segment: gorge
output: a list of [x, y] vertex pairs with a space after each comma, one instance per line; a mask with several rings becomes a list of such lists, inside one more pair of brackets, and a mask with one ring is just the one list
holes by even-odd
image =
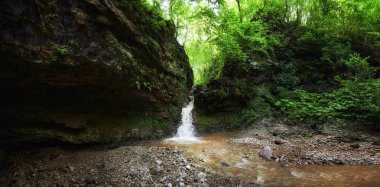
[[[380, 186], [380, 163], [380, 0], [309, 0], [305, 1], [285, 0], [2, 0], [0, 7], [0, 186], [252, 186]], [[266, 156], [260, 154], [264, 148]]]

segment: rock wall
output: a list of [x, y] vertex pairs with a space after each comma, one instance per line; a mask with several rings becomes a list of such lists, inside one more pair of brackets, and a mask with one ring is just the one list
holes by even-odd
[[242, 129], [246, 128], [247, 124], [245, 124], [242, 112], [248, 108], [253, 108], [249, 105], [256, 99], [266, 98], [265, 97], [262, 92], [263, 89], [268, 89], [266, 83], [271, 81], [273, 74], [276, 69], [271, 59], [257, 59], [258, 63], [256, 64], [263, 64], [264, 67], [258, 67], [252, 64], [256, 63], [247, 64], [232, 62], [226, 62], [223, 68], [220, 78], [208, 82], [203, 85], [197, 86], [194, 91], [195, 99], [195, 119], [199, 132], [207, 132], [230, 131]]
[[180, 116], [181, 107], [187, 102], [189, 92], [193, 83], [193, 75], [183, 48], [176, 40], [174, 24], [163, 19], [139, 0], [118, 1], [114, 0], [5, 0], [0, 2], [0, 87], [1, 91], [0, 104], [0, 146], [5, 147], [46, 143], [65, 142], [78, 144], [119, 142], [129, 140], [161, 137], [171, 132]]

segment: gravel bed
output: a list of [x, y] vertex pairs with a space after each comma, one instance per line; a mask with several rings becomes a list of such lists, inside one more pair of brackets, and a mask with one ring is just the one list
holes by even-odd
[[11, 156], [9, 167], [3, 170], [0, 176], [0, 184], [7, 186], [169, 186], [255, 186], [254, 183], [228, 177], [220, 176], [210, 169], [197, 166], [194, 162], [182, 155], [182, 151], [175, 148], [136, 146], [127, 146], [109, 150], [91, 150], [65, 151], [57, 149], [26, 152], [20, 152]]

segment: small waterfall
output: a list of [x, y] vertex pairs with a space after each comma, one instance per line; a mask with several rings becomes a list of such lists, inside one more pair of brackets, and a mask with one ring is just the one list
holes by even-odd
[[192, 115], [192, 111], [194, 107], [194, 99], [192, 96], [190, 102], [186, 107], [182, 108], [181, 116], [181, 120], [180, 125], [175, 136], [173, 138], [167, 139], [170, 140], [181, 142], [190, 142], [201, 141], [196, 137], [195, 136], [195, 130], [194, 123]]

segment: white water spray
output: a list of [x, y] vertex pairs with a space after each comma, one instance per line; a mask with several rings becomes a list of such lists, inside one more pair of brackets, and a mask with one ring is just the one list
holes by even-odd
[[169, 140], [181, 142], [196, 142], [200, 141], [199, 138], [195, 137], [195, 131], [194, 122], [192, 116], [192, 111], [194, 107], [194, 98], [192, 97], [190, 102], [186, 107], [182, 108], [181, 118], [181, 122], [176, 134], [173, 138], [167, 139]]

